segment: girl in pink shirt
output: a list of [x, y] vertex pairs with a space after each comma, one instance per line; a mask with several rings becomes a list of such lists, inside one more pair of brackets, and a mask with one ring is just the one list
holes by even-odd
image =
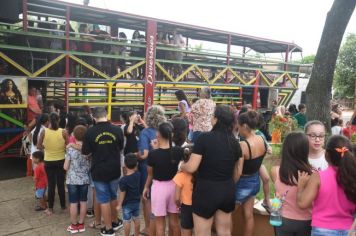
[[308, 154], [309, 150], [308, 145], [308, 139], [306, 135], [300, 132], [293, 132], [287, 135], [283, 143], [281, 159], [281, 164], [272, 168], [271, 174], [276, 190], [276, 195], [280, 197], [285, 196], [281, 211], [282, 217], [282, 226], [276, 228], [276, 236], [309, 236], [311, 232], [311, 208], [303, 209], [297, 206], [297, 191], [298, 171], [303, 171], [309, 174], [312, 174], [312, 167], [308, 161]]
[[312, 236], [332, 236], [336, 235], [343, 236], [347, 236], [353, 222], [353, 216], [356, 211], [356, 159], [352, 151], [350, 142], [345, 136], [335, 135], [328, 140], [325, 153], [329, 166], [326, 170], [318, 172], [314, 172], [310, 177], [308, 173], [303, 172], [299, 172], [298, 177], [298, 184], [297, 203], [299, 207], [304, 209], [313, 206], [312, 215]]

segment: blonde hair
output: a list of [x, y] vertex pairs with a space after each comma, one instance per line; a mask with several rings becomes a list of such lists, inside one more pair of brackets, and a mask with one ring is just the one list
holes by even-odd
[[146, 123], [148, 126], [157, 130], [160, 124], [166, 121], [165, 112], [164, 108], [162, 106], [158, 105], [153, 105], [147, 110], [146, 117]]

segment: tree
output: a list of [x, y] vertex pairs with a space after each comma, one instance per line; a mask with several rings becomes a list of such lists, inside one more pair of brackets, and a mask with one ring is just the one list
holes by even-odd
[[303, 58], [303, 59], [299, 61], [299, 63], [304, 64], [313, 64], [315, 60], [315, 56], [313, 53], [312, 55], [308, 55], [304, 57]]
[[307, 116], [308, 120], [312, 120], [316, 119], [322, 121], [330, 132], [330, 109], [331, 93], [333, 81], [333, 77], [337, 58], [341, 43], [345, 30], [355, 8], [356, 0], [334, 0], [332, 7], [328, 13], [317, 52], [314, 63], [310, 80], [306, 89], [307, 111]]
[[340, 98], [355, 98], [354, 105], [356, 105], [356, 34], [349, 34], [347, 37], [345, 42], [340, 51], [336, 66], [334, 81], [335, 97]]

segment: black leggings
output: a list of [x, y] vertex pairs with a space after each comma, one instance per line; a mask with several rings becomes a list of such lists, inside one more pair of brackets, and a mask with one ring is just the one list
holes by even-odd
[[306, 221], [300, 220], [294, 220], [282, 217], [282, 226], [278, 227], [275, 227], [276, 231], [276, 236], [310, 236], [311, 234], [311, 220], [304, 220]]
[[65, 189], [64, 185], [65, 177], [65, 171], [63, 168], [64, 160], [59, 160], [61, 161], [45, 161], [45, 168], [47, 176], [48, 182], [48, 205], [50, 209], [53, 209], [55, 196], [55, 188], [57, 184], [57, 189], [60, 201], [61, 209], [65, 208]]

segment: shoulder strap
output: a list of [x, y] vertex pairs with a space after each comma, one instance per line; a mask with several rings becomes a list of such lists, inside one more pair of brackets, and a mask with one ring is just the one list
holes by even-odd
[[249, 150], [249, 160], [253, 159], [252, 158], [252, 153], [250, 145], [248, 141], [246, 140], [243, 141], [246, 142], [247, 145]]

